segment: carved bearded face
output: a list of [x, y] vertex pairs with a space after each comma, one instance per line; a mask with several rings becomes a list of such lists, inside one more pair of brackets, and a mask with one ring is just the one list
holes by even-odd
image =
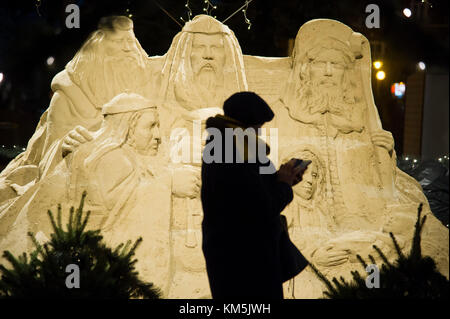
[[216, 77], [223, 72], [223, 68], [225, 63], [225, 57], [224, 40], [222, 34], [211, 34], [195, 33], [193, 37], [191, 56], [191, 64], [195, 77], [200, 78]]
[[141, 114], [132, 130], [130, 139], [133, 146], [139, 154], [146, 155], [154, 156], [157, 154], [159, 146], [161, 139], [159, 128], [160, 127], [158, 113], [154, 110], [147, 110]]
[[119, 94], [127, 90], [141, 94], [145, 93], [145, 89], [148, 79], [145, 70], [146, 65], [145, 63], [147, 56], [145, 52], [140, 46], [135, 36], [132, 27], [126, 30], [117, 28], [113, 30], [98, 30], [94, 32], [72, 60], [66, 67], [72, 80], [77, 84], [99, 110], [106, 103]]
[[345, 69], [345, 62], [344, 57], [341, 52], [336, 50], [330, 49], [325, 49], [318, 53], [313, 59], [310, 63], [310, 74], [311, 82], [313, 83], [322, 89], [327, 90], [332, 90], [339, 89], [342, 85]]
[[302, 181], [297, 184], [293, 188], [294, 193], [299, 196], [305, 200], [309, 200], [313, 197], [316, 190], [319, 176], [317, 164], [313, 161], [307, 168], [302, 177]]
[[132, 30], [117, 30], [114, 32], [106, 32], [105, 51], [108, 56], [113, 56], [119, 59], [132, 59], [138, 61], [139, 50], [136, 44], [135, 36]]

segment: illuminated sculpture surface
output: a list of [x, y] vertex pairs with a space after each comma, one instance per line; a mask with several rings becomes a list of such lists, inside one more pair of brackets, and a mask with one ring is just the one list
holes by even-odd
[[[395, 249], [389, 235], [392, 230], [403, 249], [409, 250], [419, 204], [424, 202], [424, 209], [428, 217], [422, 236], [423, 253], [434, 257], [440, 271], [448, 277], [448, 230], [433, 216], [419, 183], [396, 167], [396, 157], [392, 135], [382, 128], [371, 90], [371, 69], [370, 48], [368, 40], [340, 22], [329, 20], [313, 20], [302, 26], [297, 34], [289, 77], [279, 102], [275, 104], [276, 121], [273, 125], [279, 128], [280, 149], [290, 152], [288, 157], [310, 158], [313, 162], [311, 170], [297, 188], [296, 198], [286, 214], [292, 213], [294, 218], [291, 227], [297, 245], [326, 276], [350, 278], [350, 271], [361, 267], [355, 254], [366, 256], [373, 253], [372, 245], [376, 244], [390, 258], [396, 257]], [[295, 284], [288, 287], [289, 295], [298, 298], [320, 296], [323, 286], [308, 268], [295, 279]]]
[[[64, 206], [76, 205], [83, 190], [88, 190], [87, 208], [93, 211], [91, 227], [102, 227], [107, 241], [113, 244], [142, 236], [144, 241], [138, 252], [138, 269], [145, 278], [163, 288], [164, 296], [171, 298], [210, 298], [201, 244], [202, 211], [199, 196], [200, 154], [204, 136], [204, 122], [207, 117], [219, 113], [224, 100], [234, 92], [249, 90], [260, 94], [273, 108], [276, 117], [266, 128], [278, 128], [278, 145], [271, 143], [273, 161], [279, 163], [294, 157], [313, 160], [302, 181], [294, 189], [294, 199], [284, 212], [288, 219], [292, 239], [308, 259], [328, 276], [346, 276], [359, 266], [355, 256], [373, 254], [372, 245], [376, 244], [390, 257], [395, 256], [388, 232], [393, 231], [404, 249], [408, 249], [416, 217], [417, 207], [421, 201], [428, 217], [423, 234], [423, 252], [435, 258], [441, 272], [448, 276], [448, 231], [433, 215], [418, 183], [397, 168], [392, 135], [382, 129], [371, 91], [371, 59], [368, 39], [335, 20], [312, 20], [300, 28], [292, 57], [274, 58], [242, 55], [239, 43], [229, 28], [211, 17], [202, 15], [185, 24], [164, 56], [147, 57], [133, 34], [131, 20], [123, 17], [113, 19], [114, 32], [102, 23], [62, 72], [55, 76], [51, 86], [55, 93], [24, 153], [19, 156], [0, 174], [0, 248], [19, 253], [31, 247], [25, 232], [34, 231], [43, 242], [51, 231], [46, 212], [62, 202]], [[308, 267], [295, 278], [285, 284], [285, 297], [290, 298], [320, 298], [323, 286]], [[186, 162], [177, 160], [177, 152], [187, 145], [190, 152]]]

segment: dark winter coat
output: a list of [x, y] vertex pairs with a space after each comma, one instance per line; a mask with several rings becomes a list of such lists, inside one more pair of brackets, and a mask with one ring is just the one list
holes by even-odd
[[[205, 258], [208, 277], [213, 298], [246, 297], [253, 297], [273, 299], [283, 299], [280, 248], [280, 241], [282, 237], [282, 227], [280, 221], [280, 213], [293, 198], [292, 187], [285, 183], [277, 181], [276, 174], [260, 174], [259, 169], [262, 163], [214, 163], [206, 164], [203, 160], [202, 169], [202, 178], [201, 197], [204, 214], [202, 225], [203, 239], [202, 247]], [[215, 127], [224, 133], [225, 127], [236, 127], [237, 122], [230, 118], [219, 115], [206, 121], [207, 128]], [[222, 146], [226, 145], [222, 140]], [[224, 160], [224, 149], [222, 155]]]

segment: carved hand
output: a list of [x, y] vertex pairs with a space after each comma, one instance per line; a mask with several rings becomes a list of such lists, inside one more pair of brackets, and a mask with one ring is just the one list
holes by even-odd
[[373, 144], [384, 148], [389, 152], [393, 151], [394, 145], [394, 140], [392, 134], [389, 132], [384, 130], [380, 130], [375, 132], [371, 134], [371, 139]]
[[88, 130], [81, 126], [77, 126], [72, 130], [64, 137], [62, 147], [62, 157], [64, 157], [71, 153], [75, 150], [75, 148], [82, 144], [92, 140], [93, 136], [91, 134]]
[[315, 251], [312, 257], [314, 263], [322, 267], [331, 267], [339, 265], [344, 263], [348, 261], [350, 253], [350, 250], [346, 249], [336, 248], [333, 244], [329, 244], [329, 245], [322, 247]]
[[194, 198], [198, 196], [200, 189], [200, 170], [193, 168], [194, 167], [184, 166], [186, 167], [174, 169], [173, 173], [172, 184], [172, 192], [175, 196], [183, 198]]

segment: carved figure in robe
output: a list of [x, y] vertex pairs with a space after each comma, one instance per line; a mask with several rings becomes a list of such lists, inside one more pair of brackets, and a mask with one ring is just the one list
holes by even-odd
[[102, 122], [101, 107], [116, 95], [128, 89], [141, 94], [148, 92], [152, 82], [148, 78], [149, 72], [145, 72], [148, 62], [146, 53], [140, 45], [134, 34], [132, 20], [123, 16], [112, 16], [102, 18], [99, 23], [98, 29], [91, 34], [71, 61], [66, 65], [65, 69], [54, 77], [51, 86], [53, 94], [49, 107], [43, 114], [34, 134], [31, 138], [25, 151], [16, 157], [0, 174], [0, 203], [22, 194], [28, 187], [51, 171], [73, 147], [90, 139], [88, 130], [97, 130]]
[[337, 231], [342, 234], [355, 235], [360, 231], [360, 239], [365, 243], [369, 232], [384, 242], [384, 235], [392, 231], [408, 250], [419, 204], [424, 202], [424, 212], [429, 215], [423, 234], [424, 253], [435, 258], [441, 272], [448, 277], [448, 230], [432, 214], [419, 184], [412, 178], [396, 167], [396, 157], [392, 135], [382, 129], [377, 110], [373, 100], [370, 71], [371, 66], [369, 42], [360, 34], [355, 33], [348, 27], [337, 21], [324, 19], [310, 21], [301, 27], [297, 36], [292, 61], [292, 69], [279, 104], [275, 109], [281, 147], [286, 148], [302, 145], [313, 145], [317, 150], [317, 155], [324, 161], [326, 190], [324, 198], [329, 210], [334, 211], [334, 221]]

